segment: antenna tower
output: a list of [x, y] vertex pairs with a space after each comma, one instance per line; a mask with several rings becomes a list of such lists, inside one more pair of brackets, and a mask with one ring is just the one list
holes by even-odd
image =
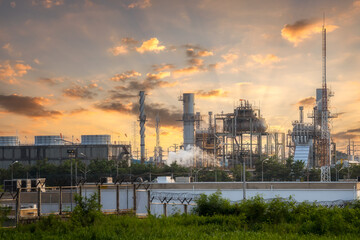
[[321, 182], [331, 182], [330, 163], [330, 156], [331, 158], [330, 149], [331, 140], [330, 142], [329, 120], [328, 101], [328, 92], [326, 80], [326, 35], [325, 20], [322, 29], [322, 98], [321, 121], [321, 126], [320, 151], [320, 155], [321, 177]]

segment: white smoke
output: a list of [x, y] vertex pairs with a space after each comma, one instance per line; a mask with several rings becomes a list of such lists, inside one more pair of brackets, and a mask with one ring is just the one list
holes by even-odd
[[190, 166], [194, 166], [194, 161], [195, 163], [196, 161], [197, 165], [201, 164], [201, 166], [213, 165], [215, 161], [214, 156], [205, 152], [198, 147], [193, 147], [189, 146], [185, 149], [180, 149], [179, 151], [175, 152], [169, 152], [167, 161], [167, 165], [170, 165], [175, 162], [179, 165], [190, 167]]

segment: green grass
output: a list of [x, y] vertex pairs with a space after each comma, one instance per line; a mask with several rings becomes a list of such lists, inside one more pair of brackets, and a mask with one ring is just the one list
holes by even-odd
[[15, 229], [4, 229], [0, 230], [0, 239], [77, 239], [146, 239], [194, 239], [198, 240], [203, 239], [276, 239], [360, 239], [357, 234], [329, 235], [302, 234], [297, 232], [293, 225], [286, 226], [284, 225], [275, 226], [263, 225], [261, 229], [255, 230], [247, 230], [245, 225], [242, 225], [243, 219], [233, 216], [216, 216], [206, 217], [191, 215], [193, 216], [177, 216], [165, 218], [156, 218], [152, 217], [145, 219], [139, 219], [135, 217], [125, 216], [103, 216], [97, 219], [93, 225], [85, 226], [74, 226], [71, 221], [63, 222], [56, 218], [44, 219], [34, 224], [25, 225]]
[[70, 218], [66, 221], [62, 220], [57, 216], [44, 217], [34, 224], [21, 225], [14, 229], [0, 229], [0, 239], [37, 239], [123, 239], [193, 239], [197, 240], [204, 239], [360, 239], [360, 205], [358, 201], [343, 208], [335, 207], [331, 208], [305, 203], [297, 203], [291, 200], [275, 199], [266, 203], [262, 198], [258, 197], [235, 204], [231, 204], [228, 200], [222, 198], [220, 193], [216, 193], [209, 196], [202, 195], [197, 201], [197, 206], [192, 215], [181, 215], [177, 214], [171, 217], [160, 217], [150, 216], [145, 219], [139, 219], [134, 216], [105, 216], [99, 211], [100, 206], [97, 202], [96, 194], [89, 198], [75, 197], [77, 204]]

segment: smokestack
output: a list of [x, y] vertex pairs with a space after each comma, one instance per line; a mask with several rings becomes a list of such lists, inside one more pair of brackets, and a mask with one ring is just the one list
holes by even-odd
[[304, 122], [303, 115], [303, 106], [299, 106], [300, 120], [299, 118], [300, 123], [303, 123]]
[[200, 125], [201, 117], [200, 112], [196, 112], [195, 121], [196, 119], [196, 130], [200, 130]]
[[141, 145], [140, 143], [141, 149], [141, 163], [144, 163], [145, 161], [145, 124], [146, 120], [145, 109], [145, 93], [144, 91], [140, 91], [139, 94], [139, 105], [140, 105], [139, 109], [140, 113], [139, 117], [140, 127], [140, 133]]
[[209, 131], [213, 130], [212, 129], [212, 114], [214, 114], [210, 111], [209, 113], [208, 111], [209, 119]]
[[184, 149], [187, 149], [189, 146], [192, 147], [194, 146], [194, 120], [195, 122], [194, 115], [194, 93], [184, 93], [182, 98], [183, 104], [183, 121], [184, 127], [183, 131], [184, 145]]

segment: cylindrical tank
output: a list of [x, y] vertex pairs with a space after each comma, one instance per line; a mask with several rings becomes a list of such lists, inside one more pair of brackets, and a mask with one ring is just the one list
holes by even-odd
[[35, 136], [35, 145], [64, 145], [64, 141], [62, 140], [60, 136], [56, 135], [52, 135], [48, 136]]
[[193, 147], [195, 142], [194, 139], [194, 120], [195, 122], [194, 115], [194, 93], [184, 93], [183, 96], [183, 122], [184, 126], [183, 131], [184, 149], [186, 149], [190, 147]]
[[17, 136], [0, 136], [0, 146], [17, 146], [19, 145], [19, 141]]
[[111, 144], [111, 136], [109, 135], [82, 135], [81, 138], [81, 144], [84, 145], [98, 145]]

